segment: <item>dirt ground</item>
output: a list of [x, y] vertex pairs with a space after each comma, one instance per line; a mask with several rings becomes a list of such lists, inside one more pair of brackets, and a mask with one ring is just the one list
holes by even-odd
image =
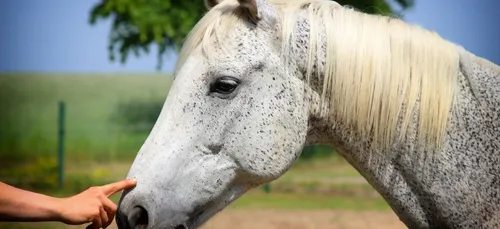
[[[368, 228], [373, 229], [405, 229], [407, 228], [392, 211], [357, 211], [335, 210], [238, 210], [228, 209], [216, 215], [204, 225], [201, 229], [292, 229], [364, 229]], [[107, 228], [116, 229], [116, 223]]]
[[[204, 225], [201, 229], [369, 229], [403, 229], [407, 228], [397, 217], [392, 211], [358, 211], [336, 210], [287, 210], [227, 209], [215, 216]], [[70, 226], [59, 223], [43, 223], [39, 224], [27, 223], [21, 223], [19, 224], [0, 224], [0, 229], [16, 229], [20, 228], [27, 229], [39, 228], [48, 229], [84, 229], [88, 225]], [[107, 228], [112, 229], [118, 229], [114, 222]]]
[[363, 229], [367, 228], [374, 229], [400, 229], [407, 228], [392, 211], [363, 211], [327, 210], [228, 210], [220, 213], [215, 216], [202, 227], [202, 229], [230, 229], [234, 228], [243, 229], [253, 229], [257, 228], [268, 229], [322, 229], [326, 228], [331, 229]]

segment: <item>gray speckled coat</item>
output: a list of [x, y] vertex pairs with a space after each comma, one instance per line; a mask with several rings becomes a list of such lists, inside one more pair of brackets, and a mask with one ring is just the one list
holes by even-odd
[[[180, 69], [158, 120], [134, 161], [128, 176], [138, 179], [137, 187], [122, 194], [117, 219], [120, 228], [133, 228], [140, 226], [151, 228], [196, 228], [251, 188], [279, 177], [291, 167], [298, 157], [304, 145], [327, 144], [337, 149], [369, 182], [386, 200], [404, 223], [411, 228], [500, 228], [500, 68], [459, 48], [460, 58], [459, 90], [448, 126], [443, 150], [434, 154], [422, 152], [413, 143], [417, 123], [410, 127], [406, 142], [396, 145], [388, 152], [370, 151], [368, 139], [357, 138], [347, 134], [352, 130], [330, 119], [324, 119], [319, 113], [321, 79], [314, 78], [311, 85], [304, 83], [304, 74], [308, 36], [307, 19], [299, 17], [296, 30], [296, 44], [291, 55], [286, 58], [291, 60], [288, 72], [282, 71], [283, 56], [277, 51], [281, 47], [280, 26], [275, 8], [264, 0], [240, 0], [250, 18], [255, 21], [254, 10], [258, 10], [259, 21], [256, 26], [249, 23], [236, 23], [225, 47], [228, 52], [215, 51], [216, 55], [206, 58], [199, 47], [194, 49]], [[218, 1], [206, 1], [209, 7], [216, 5]], [[321, 73], [323, 66], [315, 66], [315, 72]], [[319, 57], [324, 56], [325, 49], [319, 51]]]

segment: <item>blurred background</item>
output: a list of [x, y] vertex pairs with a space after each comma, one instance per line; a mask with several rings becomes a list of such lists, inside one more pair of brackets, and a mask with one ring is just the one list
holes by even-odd
[[[163, 0], [1, 0], [0, 5], [0, 181], [25, 189], [61, 197], [75, 194], [91, 186], [104, 184], [124, 178], [137, 152], [154, 124], [169, 90], [178, 50], [183, 39], [205, 11], [202, 0], [185, 1]], [[306, 147], [298, 163], [280, 179], [251, 191], [214, 218], [204, 228], [271, 228], [405, 228], [385, 202], [358, 173], [330, 148], [324, 146]], [[500, 2], [493, 0], [472, 1], [468, 0], [343, 0], [337, 2], [353, 6], [366, 13], [392, 15], [437, 32], [443, 37], [464, 47], [470, 51], [495, 63], [500, 64], [500, 10]], [[82, 228], [85, 226], [68, 226], [58, 223], [0, 223], [0, 228]], [[112, 198], [117, 203], [118, 194]]]

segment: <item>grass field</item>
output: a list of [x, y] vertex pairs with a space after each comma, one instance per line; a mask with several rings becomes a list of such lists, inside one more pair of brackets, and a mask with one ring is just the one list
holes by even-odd
[[[124, 112], [120, 113], [120, 105], [154, 102], [160, 105], [165, 99], [171, 84], [171, 77], [163, 75], [130, 76], [82, 75], [53, 75], [5, 74], [0, 76], [0, 179], [8, 181], [19, 186], [26, 187], [40, 188], [45, 186], [52, 187], [56, 180], [55, 173], [56, 168], [58, 105], [59, 101], [64, 101], [66, 105], [65, 156], [68, 162], [79, 162], [96, 161], [100, 162], [113, 161], [131, 161], [149, 132], [147, 131], [132, 131], [126, 128], [133, 128], [141, 126], [124, 126], [119, 121]], [[66, 167], [73, 166], [69, 163]]]
[[[145, 104], [151, 103], [162, 104], [171, 85], [171, 76], [113, 76], [91, 75], [87, 76], [49, 75], [25, 75], [0, 75], [0, 180], [19, 187], [55, 196], [66, 196], [74, 194], [94, 185], [106, 184], [124, 178], [137, 151], [148, 134], [150, 126], [136, 121], [137, 117], [129, 113], [143, 110]], [[256, 214], [261, 209], [272, 209], [284, 211], [316, 211], [383, 212], [391, 217], [394, 216], [387, 204], [365, 181], [357, 172], [340, 157], [335, 155], [326, 158], [324, 154], [316, 154], [324, 157], [320, 160], [310, 159], [301, 161], [282, 177], [271, 184], [271, 193], [266, 193], [260, 188], [249, 192], [230, 206], [227, 211], [251, 211]], [[67, 105], [65, 155], [65, 186], [61, 189], [57, 187], [57, 105], [62, 99]], [[57, 223], [37, 223], [33, 224], [3, 223], [0, 228], [69, 228]], [[125, 125], [120, 121], [124, 113], [138, 126]], [[111, 198], [117, 203], [119, 197], [116, 195]], [[289, 228], [287, 227], [269, 227], [273, 228]]]
[[66, 151], [68, 156], [72, 158], [95, 159], [117, 159], [125, 157], [129, 160], [137, 150], [138, 143], [143, 141], [148, 132], [137, 134], [123, 133], [119, 125], [113, 123], [114, 116], [120, 103], [139, 101], [147, 101], [164, 102], [172, 81], [170, 76], [105, 76], [97, 75], [69, 77], [65, 75], [1, 75], [0, 80], [0, 106], [1, 110], [0, 123], [1, 128], [0, 137], [0, 155], [4, 156], [8, 155], [24, 157], [25, 154], [44, 156], [56, 153], [57, 120], [58, 102], [65, 101], [67, 109], [66, 125], [67, 129]]

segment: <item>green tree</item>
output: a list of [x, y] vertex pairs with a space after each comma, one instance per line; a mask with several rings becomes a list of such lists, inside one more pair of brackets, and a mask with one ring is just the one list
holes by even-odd
[[[148, 53], [152, 44], [157, 44], [159, 48], [158, 53], [158, 69], [161, 68], [162, 58], [168, 48], [179, 49], [183, 40], [187, 35], [191, 29], [204, 14], [206, 10], [203, 0], [103, 0], [94, 6], [90, 13], [90, 24], [96, 24], [99, 19], [112, 20], [112, 26], [109, 38], [109, 44], [108, 49], [110, 60], [114, 61], [119, 54], [121, 64], [125, 63], [128, 57], [131, 52], [138, 56], [142, 52]], [[413, 6], [413, 0], [337, 0], [337, 2], [343, 5], [350, 5], [366, 13], [379, 14], [394, 14], [400, 16], [395, 7], [403, 10]]]

